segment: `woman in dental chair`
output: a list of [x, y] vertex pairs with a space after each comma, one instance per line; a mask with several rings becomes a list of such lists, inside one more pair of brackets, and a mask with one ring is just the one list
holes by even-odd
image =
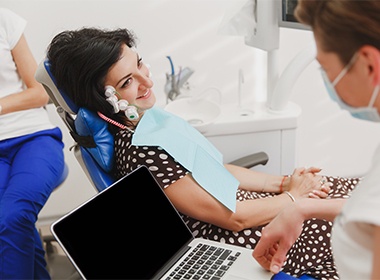
[[[285, 207], [301, 199], [313, 200], [330, 198], [341, 199], [348, 197], [358, 180], [320, 176], [318, 168], [296, 169], [291, 176], [277, 176], [265, 174], [233, 165], [223, 164], [219, 152], [199, 133], [184, 121], [163, 111], [155, 106], [155, 97], [149, 70], [135, 49], [135, 38], [132, 32], [125, 29], [103, 30], [92, 28], [85, 28], [73, 31], [64, 31], [55, 37], [48, 48], [47, 57], [51, 64], [51, 70], [56, 80], [57, 86], [69, 96], [77, 106], [88, 108], [110, 123], [109, 128], [114, 135], [115, 147], [115, 158], [114, 173], [118, 179], [141, 165], [147, 165], [195, 236], [238, 245], [253, 249], [260, 238], [263, 226], [270, 222]], [[311, 219], [305, 222], [303, 235], [288, 254], [289, 261], [284, 270], [296, 276], [308, 274], [318, 278], [333, 278], [337, 276], [330, 248], [330, 237], [331, 223], [321, 220]]]
[[35, 224], [39, 213], [54, 189], [61, 181], [65, 168], [61, 130], [50, 123], [47, 111], [43, 108], [47, 103], [49, 98], [43, 87], [34, 78], [37, 65], [23, 34], [26, 24], [25, 20], [8, 9], [0, 8], [0, 279], [49, 279], [50, 277], [46, 268], [45, 253]]

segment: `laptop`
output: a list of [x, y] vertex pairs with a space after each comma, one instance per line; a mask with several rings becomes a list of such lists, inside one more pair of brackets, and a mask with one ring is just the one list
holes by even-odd
[[83, 279], [214, 279], [242, 280], [247, 279], [270, 279], [271, 274], [260, 267], [252, 256], [252, 250], [241, 247], [194, 237], [147, 167], [142, 166], [116, 182], [52, 224], [51, 229], [52, 233]]

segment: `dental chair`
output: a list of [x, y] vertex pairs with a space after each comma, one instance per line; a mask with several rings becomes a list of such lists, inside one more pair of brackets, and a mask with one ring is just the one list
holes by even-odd
[[[108, 173], [111, 171], [113, 159], [113, 136], [108, 132], [106, 123], [91, 112], [86, 109], [80, 109], [72, 103], [65, 93], [60, 93], [55, 85], [53, 76], [51, 76], [48, 62], [43, 62], [39, 66], [35, 75], [37, 81], [43, 85], [53, 103], [56, 107], [59, 115], [68, 128], [71, 135], [76, 143], [73, 148], [74, 154], [79, 163], [93, 186], [99, 192], [112, 184], [116, 180]], [[45, 255], [48, 270], [52, 279], [82, 279], [75, 268], [66, 256], [60, 253], [57, 248], [56, 241], [51, 234], [43, 234], [40, 231], [40, 236], [43, 243], [46, 254]], [[68, 175], [68, 168], [65, 164], [65, 171], [59, 186]], [[77, 129], [81, 132], [82, 137], [76, 133]], [[74, 120], [74, 115], [78, 115]]]
[[97, 191], [100, 192], [113, 183], [115, 179], [110, 173], [112, 167], [114, 150], [113, 137], [107, 128], [108, 124], [92, 112], [85, 108], [79, 108], [69, 99], [65, 92], [58, 90], [55, 84], [55, 79], [50, 71], [50, 65], [48, 61], [43, 61], [39, 65], [35, 76], [38, 82], [42, 84], [56, 107], [57, 112], [69, 130], [70, 134], [75, 141], [75, 145], [71, 148], [76, 158], [90, 181]]
[[[54, 77], [50, 70], [50, 64], [48, 60], [44, 60], [39, 65], [35, 75], [36, 80], [42, 84], [56, 107], [57, 112], [67, 127], [75, 143], [72, 149], [76, 158], [93, 186], [99, 192], [111, 185], [115, 180], [111, 173], [114, 157], [114, 140], [112, 135], [108, 130], [108, 124], [96, 114], [85, 108], [80, 108], [74, 104], [64, 91], [57, 88]], [[236, 160], [230, 163], [249, 168], [260, 164], [265, 165], [268, 161], [268, 157], [266, 153], [260, 152]], [[66, 267], [70, 270], [71, 263], [63, 261], [54, 255], [55, 251], [49, 246], [47, 261], [50, 267], [59, 266]], [[62, 279], [61, 275], [55, 277], [52, 275], [52, 279]], [[49, 244], [52, 240], [45, 238], [45, 242]], [[67, 279], [76, 279], [70, 275]], [[50, 260], [55, 260], [55, 262], [49, 264]]]

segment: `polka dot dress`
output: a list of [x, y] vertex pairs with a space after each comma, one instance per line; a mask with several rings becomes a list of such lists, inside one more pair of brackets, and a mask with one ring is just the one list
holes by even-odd
[[[305, 221], [301, 235], [288, 253], [287, 260], [284, 265], [283, 271], [289, 274], [297, 277], [306, 274], [318, 279], [339, 279], [339, 277], [334, 264], [330, 242], [332, 223], [322, 220], [313, 219]], [[142, 165], [146, 165], [155, 177], [162, 188], [165, 188], [186, 175], [188, 171], [163, 150], [158, 147], [149, 147], [145, 146], [137, 147], [131, 145], [131, 141], [132, 133], [127, 131], [121, 131], [115, 135], [115, 156], [116, 160], [115, 169], [117, 179], [123, 176]], [[247, 248], [254, 249], [261, 236], [262, 226], [251, 228], [238, 232], [227, 230], [192, 218], [188, 216], [182, 215], [183, 219], [195, 237], [200, 237], [224, 243], [239, 245]], [[335, 177], [326, 177], [333, 184], [328, 198], [348, 198], [351, 192], [360, 180]], [[265, 193], [251, 192], [238, 189], [236, 199], [240, 201], [256, 199], [261, 199], [277, 195], [273, 193]]]
[[162, 188], [166, 188], [177, 180], [186, 175], [189, 172], [184, 168], [162, 149], [159, 147], [152, 147], [144, 146], [138, 147], [131, 145], [132, 133], [128, 131], [120, 131], [115, 136], [115, 156], [116, 162], [115, 167], [116, 177], [120, 178], [124, 176], [142, 165], [147, 166]]

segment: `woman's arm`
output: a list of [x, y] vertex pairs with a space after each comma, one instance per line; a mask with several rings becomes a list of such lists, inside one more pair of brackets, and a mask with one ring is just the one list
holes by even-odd
[[234, 165], [229, 164], [225, 164], [226, 169], [236, 178], [240, 181], [240, 188], [249, 191], [264, 192], [270, 192], [279, 193], [281, 183], [287, 187], [290, 179], [286, 177], [286, 182], [282, 182], [284, 176], [272, 175], [245, 168]]
[[255, 226], [267, 223], [284, 207], [292, 202], [290, 198], [285, 194], [270, 198], [252, 200], [237, 202], [236, 213], [232, 212], [200, 186], [195, 181], [190, 174], [188, 174], [165, 189], [165, 192], [178, 211], [195, 219], [210, 223], [223, 228], [236, 231]]
[[37, 82], [34, 77], [37, 68], [37, 64], [30, 50], [24, 35], [21, 35], [20, 39], [12, 51], [12, 55], [17, 67], [20, 76], [27, 88], [23, 91], [18, 93], [14, 93], [0, 99], [0, 104], [2, 107], [2, 114], [14, 112], [27, 109], [41, 107], [47, 104], [49, 98], [42, 85]]
[[372, 272], [371, 279], [375, 280], [376, 279], [380, 279], [380, 265], [379, 267], [380, 261], [380, 226], [376, 226], [374, 232], [374, 243], [373, 241], [374, 246], [373, 251], [373, 259], [372, 268], [373, 266]]
[[[299, 184], [299, 178], [293, 178], [285, 176], [272, 175], [237, 166], [228, 164], [224, 166], [233, 176], [239, 180], [240, 184], [239, 188], [249, 191], [281, 193], [284, 191], [298, 192]], [[327, 183], [321, 188], [321, 181], [323, 176], [315, 174], [321, 171], [321, 168], [312, 167], [307, 169], [303, 168], [297, 168], [294, 172], [294, 174], [299, 174], [299, 176], [308, 176], [310, 180], [315, 185], [308, 197], [319, 198], [326, 198], [331, 187]]]
[[[265, 224], [269, 222], [285, 207], [293, 203], [292, 199], [285, 193], [277, 196], [253, 200], [238, 201], [235, 213], [229, 210], [200, 186], [199, 186], [190, 173], [165, 189], [165, 192], [176, 208], [182, 213], [196, 219], [213, 224], [217, 226], [231, 230], [238, 231], [248, 228]], [[307, 196], [315, 187], [314, 177], [310, 176], [304, 176], [296, 172], [292, 176], [293, 183], [297, 185], [297, 189], [292, 194], [297, 199]]]

